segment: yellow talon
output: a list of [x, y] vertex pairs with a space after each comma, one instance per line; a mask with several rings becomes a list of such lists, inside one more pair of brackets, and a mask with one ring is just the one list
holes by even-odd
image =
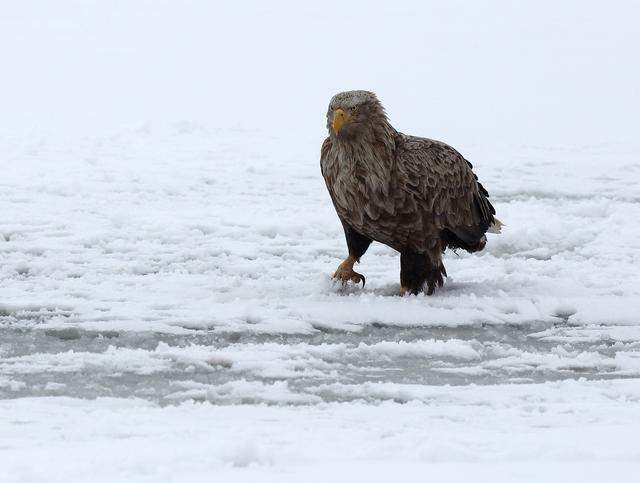
[[350, 281], [356, 284], [362, 282], [364, 288], [366, 281], [365, 277], [361, 274], [358, 273], [353, 270], [353, 267], [356, 261], [355, 257], [349, 256], [339, 265], [333, 276], [334, 279], [342, 282], [343, 285]]

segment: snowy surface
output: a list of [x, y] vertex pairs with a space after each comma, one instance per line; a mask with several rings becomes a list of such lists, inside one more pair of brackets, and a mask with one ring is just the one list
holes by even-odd
[[[639, 69], [636, 61], [638, 7], [630, 2], [608, 6], [587, 2], [470, 5], [466, 3], [375, 5], [260, 3], [249, 5], [154, 2], [26, 2], [4, 7], [0, 22], [0, 52], [5, 63], [0, 93], [0, 377], [0, 481], [327, 481], [388, 481], [400, 475], [410, 481], [596, 481], [631, 478], [640, 459], [636, 443], [640, 428], [640, 158], [637, 135]], [[366, 288], [333, 286], [329, 277], [346, 253], [343, 235], [318, 170], [326, 104], [332, 94], [351, 87], [376, 90], [398, 129], [451, 142], [473, 163], [505, 226], [481, 254], [446, 254], [447, 284], [433, 296], [399, 298], [399, 258], [391, 249], [373, 244], [357, 269], [368, 277]], [[375, 49], [405, 65], [402, 78], [379, 65]], [[354, 30], [367, 41], [358, 55], [341, 47]], [[385, 36], [367, 30], [385, 24]]]
[[5, 482], [20, 474], [21, 481], [63, 482], [68, 481], [313, 481], [428, 481], [477, 482], [550, 481], [636, 481], [640, 451], [637, 444], [640, 385], [637, 380], [601, 382], [568, 381], [561, 383], [450, 387], [374, 384], [357, 387], [356, 392], [377, 394], [408, 403], [302, 405], [291, 407], [263, 406], [216, 406], [190, 403], [162, 408], [140, 400], [114, 399], [81, 400], [75, 399], [22, 399], [17, 405], [9, 401], [0, 401], [0, 431], [3, 437], [0, 477]]

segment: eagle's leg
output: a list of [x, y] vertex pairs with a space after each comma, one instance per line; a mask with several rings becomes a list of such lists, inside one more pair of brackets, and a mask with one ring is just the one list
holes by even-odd
[[349, 255], [339, 266], [333, 276], [333, 278], [340, 281], [344, 284], [350, 281], [357, 283], [361, 282], [365, 287], [365, 277], [353, 270], [354, 263], [359, 262], [360, 257], [365, 253], [372, 241], [371, 239], [353, 230], [350, 226], [343, 222], [343, 225], [349, 253]]
[[400, 274], [401, 284], [400, 295], [412, 294], [416, 295], [423, 290], [426, 283], [428, 295], [432, 295], [436, 287], [442, 287], [444, 281], [442, 277], [447, 275], [439, 253], [427, 254], [420, 254], [409, 250], [401, 251], [401, 270]]

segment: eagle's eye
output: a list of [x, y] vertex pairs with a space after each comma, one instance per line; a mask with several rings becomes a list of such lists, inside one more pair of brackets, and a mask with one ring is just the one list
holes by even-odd
[[351, 113], [355, 113], [357, 110], [357, 106], [352, 106], [350, 109]]

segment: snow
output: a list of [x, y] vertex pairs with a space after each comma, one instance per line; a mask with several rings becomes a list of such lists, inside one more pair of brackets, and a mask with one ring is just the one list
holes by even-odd
[[[493, 2], [299, 3], [289, 2], [56, 2], [33, 0], [4, 6], [0, 22], [0, 55], [3, 59], [0, 132], [0, 481], [318, 481], [335, 480], [560, 481], [628, 480], [637, 471], [640, 410], [640, 147], [637, 138], [640, 72], [636, 61], [638, 6], [632, 3], [568, 2]], [[448, 141], [470, 159], [505, 225], [480, 254], [446, 253], [448, 280], [434, 296], [399, 297], [399, 258], [391, 249], [374, 243], [357, 269], [367, 277], [367, 287], [336, 287], [329, 278], [345, 254], [343, 235], [319, 171], [319, 147], [325, 135], [325, 108], [333, 93], [354, 87], [376, 91], [398, 130]]]
[[[213, 478], [228, 481], [325, 481], [331, 477], [344, 481], [353, 477], [370, 481], [388, 481], [390, 477], [414, 480], [433, 479], [461, 482], [474, 475], [474, 481], [537, 481], [548, 477], [553, 481], [632, 480], [640, 454], [637, 447], [639, 386], [637, 379], [604, 382], [566, 381], [559, 383], [450, 387], [368, 384], [340, 390], [356, 392], [363, 400], [350, 404], [303, 405], [291, 406], [186, 404], [160, 407], [141, 400], [102, 398], [90, 401], [66, 398], [47, 399], [35, 398], [0, 402], [0, 430], [4, 437], [1, 473], [4, 482], [19, 474], [26, 481], [155, 481], [209, 481]], [[381, 394], [390, 401], [374, 405], [365, 403], [367, 396]]]

